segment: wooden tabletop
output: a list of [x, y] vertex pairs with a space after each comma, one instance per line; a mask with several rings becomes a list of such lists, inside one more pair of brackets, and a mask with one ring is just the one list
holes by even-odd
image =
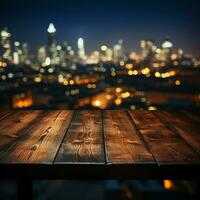
[[142, 179], [170, 178], [181, 179], [190, 179], [199, 178], [200, 160], [200, 116], [197, 112], [193, 113], [182, 111], [171, 112], [163, 111], [147, 111], [143, 110], [129, 111], [116, 110], [110, 111], [93, 110], [89, 111], [55, 110], [53, 111], [4, 111], [0, 112], [0, 179], [13, 179], [21, 177], [28, 177], [34, 179], [58, 179], [97, 178], [108, 179], [112, 178], [129, 179], [133, 178]]

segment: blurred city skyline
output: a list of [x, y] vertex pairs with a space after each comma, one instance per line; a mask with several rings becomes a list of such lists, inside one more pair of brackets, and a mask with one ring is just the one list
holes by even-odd
[[200, 50], [198, 44], [200, 40], [198, 36], [200, 33], [198, 20], [200, 16], [198, 11], [199, 7], [199, 3], [195, 0], [187, 1], [174, 1], [170, 0], [161, 2], [156, 0], [148, 1], [110, 1], [112, 0], [104, 1], [62, 1], [46, 0], [41, 2], [37, 1], [26, 1], [20, 0], [16, 2], [1, 0], [0, 26], [2, 30], [3, 26], [7, 26], [12, 34], [12, 41], [28, 42], [31, 48], [34, 53], [40, 45], [44, 45], [47, 41], [46, 36], [46, 30], [50, 21], [55, 24], [57, 31], [57, 39], [58, 43], [67, 40], [74, 48], [79, 37], [83, 37], [87, 46], [86, 50], [89, 54], [94, 50], [98, 49], [100, 45], [105, 43], [112, 47], [119, 39], [123, 39], [125, 47], [128, 51], [132, 50], [139, 51], [139, 42], [143, 39], [151, 39], [160, 44], [167, 35], [176, 43], [175, 48], [181, 47], [188, 53], [199, 55]]

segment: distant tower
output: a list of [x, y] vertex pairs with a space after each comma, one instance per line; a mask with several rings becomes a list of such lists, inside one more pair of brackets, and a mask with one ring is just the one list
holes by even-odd
[[7, 27], [6, 27], [1, 31], [0, 36], [0, 61], [1, 59], [7, 61], [7, 62], [11, 62], [12, 58], [11, 43], [10, 39], [11, 37], [11, 33], [9, 32]]
[[124, 49], [123, 45], [123, 41], [124, 40], [120, 39], [117, 44], [114, 45], [113, 50], [113, 59], [115, 63], [117, 63], [121, 61], [124, 61], [125, 59]]
[[85, 60], [86, 56], [85, 53], [84, 42], [82, 38], [79, 38], [78, 41], [77, 46], [78, 44], [78, 53], [79, 59], [84, 60]]
[[166, 38], [162, 45], [162, 51], [163, 57], [163, 61], [168, 62], [170, 61], [171, 53], [172, 53], [172, 49], [173, 45], [169, 38]]
[[47, 57], [46, 53], [46, 49], [45, 46], [41, 46], [38, 50], [38, 58], [39, 64], [43, 64], [42, 65], [44, 64], [46, 60], [46, 55]]
[[53, 23], [50, 23], [48, 29], [47, 28], [48, 36], [48, 56], [50, 59], [51, 64], [57, 64], [57, 53], [58, 55], [57, 48], [56, 34], [56, 30]]
[[150, 63], [152, 60], [154, 56], [154, 51], [153, 46], [154, 48], [154, 42], [151, 40], [141, 40], [140, 45], [142, 51], [141, 54], [142, 52], [142, 57], [145, 62]]

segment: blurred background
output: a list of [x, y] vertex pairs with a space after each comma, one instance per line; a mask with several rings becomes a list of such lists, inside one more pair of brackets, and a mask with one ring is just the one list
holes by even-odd
[[19, 0], [14, 2], [9, 0], [1, 1], [0, 26], [0, 109], [12, 109], [133, 109], [141, 108], [150, 110], [163, 109], [199, 109], [200, 101], [200, 37], [199, 20], [200, 15], [198, 11], [200, 7], [197, 0], [185, 1], [164, 0], [140, 1], [103, 1], [67, 1], [61, 0], [27, 1]]
[[[108, 0], [60, 1], [52, 0], [35, 1], [21, 0], [1, 0], [0, 7], [0, 110], [21, 109], [136, 109], [156, 110], [167, 109], [200, 110], [200, 31], [199, 25], [200, 11], [200, 3], [196, 0], [148, 0], [126, 0], [120, 1]], [[34, 195], [35, 199], [101, 199], [121, 199], [193, 199], [197, 197], [198, 186], [197, 182], [185, 181], [173, 181], [169, 180], [161, 181], [111, 181], [34, 181]], [[0, 181], [0, 200], [16, 199], [16, 182]]]

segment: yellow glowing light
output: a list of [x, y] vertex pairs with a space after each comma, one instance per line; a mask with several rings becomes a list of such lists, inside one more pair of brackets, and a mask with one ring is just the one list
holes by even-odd
[[172, 60], [176, 60], [178, 57], [178, 55], [176, 54], [172, 54], [171, 57]]
[[130, 95], [130, 93], [128, 92], [123, 92], [125, 93], [121, 93], [121, 97], [124, 98], [128, 98]]
[[69, 84], [67, 80], [64, 80], [63, 85], [68, 85]]
[[181, 83], [181, 81], [180, 80], [176, 80], [175, 83], [175, 85], [179, 86]]
[[70, 80], [69, 83], [71, 85], [75, 84], [74, 83], [74, 80]]
[[116, 100], [115, 98], [115, 103], [117, 106], [121, 104], [122, 102], [123, 101], [119, 98], [117, 98]]
[[34, 78], [34, 81], [37, 82], [41, 82], [42, 80], [43, 79], [39, 76], [38, 76]]
[[128, 70], [128, 75], [133, 75], [133, 71], [132, 70]]
[[145, 75], [150, 73], [150, 69], [149, 68], [145, 68], [143, 69], [142, 70], [142, 74]]
[[178, 66], [179, 64], [179, 62], [178, 61], [174, 61], [173, 64], [174, 66]]
[[161, 76], [162, 78], [166, 78], [167, 77], [165, 73], [164, 72]]
[[116, 93], [118, 93], [122, 92], [122, 88], [117, 88], [115, 89]]
[[177, 72], [173, 71], [168, 72], [170, 73], [170, 76], [175, 76], [177, 74], [175, 73]]
[[106, 51], [108, 48], [106, 45], [102, 45], [101, 48], [102, 51]]
[[128, 63], [124, 66], [128, 69], [132, 69], [133, 68], [133, 64], [132, 63]]
[[124, 61], [120, 61], [120, 66], [124, 66], [125, 62], [124, 64]]
[[2, 75], [2, 80], [6, 80], [6, 75]]
[[166, 190], [171, 190], [173, 187], [173, 182], [170, 180], [165, 180], [163, 181], [164, 187]]
[[162, 75], [158, 72], [155, 72], [155, 77], [160, 77]]
[[157, 108], [153, 106], [149, 106], [148, 109], [148, 110], [153, 111], [153, 110], [157, 110]]
[[137, 70], [133, 70], [133, 75], [138, 75], [138, 71]]
[[94, 104], [96, 107], [100, 107], [101, 105], [101, 101], [100, 100], [96, 100], [95, 99]]

